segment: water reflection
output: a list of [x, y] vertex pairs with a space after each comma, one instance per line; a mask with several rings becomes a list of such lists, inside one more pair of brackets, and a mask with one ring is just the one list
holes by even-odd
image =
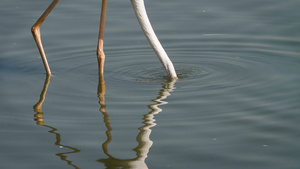
[[[153, 143], [150, 139], [151, 129], [153, 127], [156, 125], [154, 118], [154, 116], [163, 110], [158, 106], [169, 103], [162, 100], [167, 98], [174, 89], [175, 79], [170, 79], [163, 84], [162, 88], [159, 92], [157, 98], [152, 100], [154, 103], [147, 106], [151, 111], [145, 115], [142, 119], [144, 125], [139, 128], [140, 131], [136, 138], [138, 145], [134, 150], [136, 153], [136, 158], [130, 159], [119, 159], [110, 154], [108, 149], [108, 145], [112, 140], [112, 136], [111, 134], [112, 128], [109, 121], [109, 116], [105, 109], [106, 108], [105, 99], [105, 94], [106, 90], [105, 83], [103, 75], [99, 74], [99, 81], [97, 93], [98, 93], [100, 107], [100, 111], [103, 115], [105, 126], [106, 124], [107, 129], [106, 133], [107, 139], [102, 145], [103, 152], [109, 157], [105, 159], [99, 159], [98, 161], [104, 164], [108, 169], [113, 168], [119, 167], [133, 169], [144, 169], [148, 168], [145, 162], [149, 150]], [[39, 99], [38, 103], [33, 106], [35, 112], [34, 119], [38, 125], [40, 125], [51, 129], [48, 133], [55, 134], [56, 138], [55, 145], [66, 148], [70, 149], [72, 151], [55, 154], [60, 157], [60, 159], [67, 162], [67, 164], [75, 168], [78, 168], [73, 162], [67, 159], [67, 155], [80, 152], [80, 150], [76, 148], [69, 146], [61, 144], [61, 135], [57, 132], [58, 130], [54, 127], [44, 124], [42, 106], [45, 100], [47, 91], [50, 81], [51, 76], [46, 76], [44, 86]]]
[[148, 169], [147, 165], [145, 162], [149, 150], [153, 143], [150, 139], [151, 129], [153, 127], [156, 125], [155, 121], [154, 116], [163, 110], [157, 106], [159, 106], [168, 103], [162, 99], [167, 98], [174, 89], [174, 85], [176, 81], [175, 79], [171, 79], [164, 83], [161, 90], [160, 90], [157, 98], [151, 101], [155, 102], [147, 107], [152, 111], [144, 115], [143, 120], [143, 126], [139, 128], [140, 131], [136, 138], [138, 145], [137, 147], [133, 149], [136, 153], [136, 158], [130, 159], [119, 159], [110, 154], [108, 148], [108, 144], [112, 141], [112, 137], [111, 132], [113, 130], [110, 124], [109, 120], [109, 116], [105, 110], [106, 106], [105, 101], [105, 91], [106, 91], [104, 78], [103, 76], [99, 76], [98, 94], [99, 98], [99, 102], [101, 106], [100, 109], [101, 112], [104, 116], [104, 121], [107, 128], [106, 134], [108, 139], [102, 144], [102, 148], [104, 152], [108, 157], [107, 159], [99, 159], [98, 161], [104, 164], [107, 169], [119, 168], [134, 169]]
[[45, 80], [43, 89], [41, 93], [40, 98], [37, 104], [34, 105], [33, 108], [36, 113], [34, 116], [35, 117], [34, 120], [36, 121], [37, 125], [39, 125], [52, 129], [48, 131], [48, 132], [52, 134], [55, 134], [56, 138], [55, 145], [61, 148], [67, 148], [71, 150], [72, 151], [61, 153], [57, 153], [56, 155], [60, 157], [60, 159], [66, 162], [67, 162], [68, 165], [72, 166], [76, 169], [80, 169], [75, 165], [74, 166], [73, 162], [67, 159], [67, 155], [80, 152], [80, 150], [76, 148], [69, 146], [61, 144], [61, 137], [60, 133], [58, 133], [56, 128], [48, 125], [45, 125], [44, 122], [42, 107], [43, 104], [45, 100], [48, 87], [50, 83], [50, 80], [51, 76], [49, 75], [47, 75]]

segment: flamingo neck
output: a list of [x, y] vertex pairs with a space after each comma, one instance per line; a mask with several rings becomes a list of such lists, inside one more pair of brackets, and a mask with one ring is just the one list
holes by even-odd
[[159, 41], [152, 27], [148, 17], [146, 11], [144, 3], [144, 0], [131, 0], [135, 13], [142, 29], [148, 41], [166, 70], [169, 76], [173, 78], [177, 78], [177, 75], [174, 67], [173, 64], [169, 58], [167, 54]]

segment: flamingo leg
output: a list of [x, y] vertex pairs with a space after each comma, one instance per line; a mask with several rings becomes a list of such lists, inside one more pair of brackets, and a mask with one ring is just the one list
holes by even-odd
[[60, 0], [53, 0], [53, 1], [41, 16], [33, 26], [32, 25], [31, 31], [33, 35], [35, 41], [39, 50], [46, 72], [49, 75], [51, 75], [51, 71], [45, 54], [41, 39], [40, 27], [44, 21], [56, 5], [59, 1]]
[[99, 71], [99, 75], [102, 75], [104, 71], [104, 68], [105, 56], [103, 48], [104, 40], [105, 21], [106, 14], [107, 0], [102, 0], [102, 4], [101, 13], [100, 22], [99, 35], [98, 42], [97, 53], [98, 63]]

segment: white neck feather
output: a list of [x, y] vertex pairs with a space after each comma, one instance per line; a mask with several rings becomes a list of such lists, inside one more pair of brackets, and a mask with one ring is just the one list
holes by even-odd
[[173, 78], [177, 78], [177, 75], [173, 65], [167, 54], [159, 41], [152, 27], [148, 17], [146, 11], [144, 4], [144, 0], [131, 0], [135, 13], [142, 29], [145, 35], [156, 54], [161, 62], [165, 68], [169, 76]]

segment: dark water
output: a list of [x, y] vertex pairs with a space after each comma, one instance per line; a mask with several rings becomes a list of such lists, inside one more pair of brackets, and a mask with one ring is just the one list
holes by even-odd
[[37, 49], [29, 29], [52, 0], [34, 1], [4, 0], [0, 7], [1, 26], [0, 31], [0, 141], [1, 159], [0, 168], [52, 168], [150, 168], [155, 169], [164, 168], [257, 169], [299, 169], [300, 145], [299, 113], [300, 107], [300, 32], [299, 11], [300, 1], [294, 0], [248, 0], [234, 1], [209, 0], [202, 1], [194, 0], [176, 1], [158, 0], [146, 1], [149, 16], [155, 30], [166, 50], [173, 61], [180, 78], [176, 81], [167, 81], [164, 71], [144, 37], [133, 12], [130, 1], [117, 0], [108, 2], [107, 20], [105, 38], [106, 67], [104, 79], [98, 76], [95, 50], [97, 42], [101, 1], [62, 0], [46, 20], [42, 27], [42, 38], [54, 77], [47, 78]]

